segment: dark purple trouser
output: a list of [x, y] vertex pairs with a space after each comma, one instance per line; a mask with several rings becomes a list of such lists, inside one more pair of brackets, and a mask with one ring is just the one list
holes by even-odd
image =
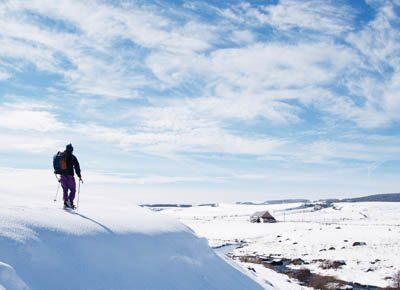
[[[62, 175], [60, 179], [61, 185], [63, 189], [63, 197], [64, 201], [68, 201], [69, 199], [72, 203], [74, 199], [76, 191], [76, 185], [74, 176], [70, 175]], [[69, 197], [68, 194], [68, 188], [70, 191]]]

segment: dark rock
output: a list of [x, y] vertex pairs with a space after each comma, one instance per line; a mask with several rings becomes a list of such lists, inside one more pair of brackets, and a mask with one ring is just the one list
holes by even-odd
[[279, 259], [276, 259], [270, 262], [270, 264], [274, 266], [279, 266], [283, 265], [283, 260]]
[[294, 265], [300, 265], [304, 264], [304, 261], [300, 258], [295, 258], [297, 259], [294, 259], [290, 262]]
[[327, 250], [335, 250], [335, 247], [331, 247]]
[[364, 242], [355, 242], [351, 245], [354, 246], [364, 246], [367, 244]]
[[345, 261], [341, 260], [329, 261], [331, 260], [326, 260], [319, 266], [323, 269], [337, 269], [345, 265], [346, 265]]
[[248, 267], [247, 269], [251, 271], [256, 272], [256, 270], [252, 267]]
[[269, 255], [271, 257], [279, 256], [282, 256], [282, 254], [278, 253], [274, 253]]

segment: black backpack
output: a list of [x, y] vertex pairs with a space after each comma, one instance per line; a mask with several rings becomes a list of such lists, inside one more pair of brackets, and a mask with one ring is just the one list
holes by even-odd
[[53, 159], [53, 163], [54, 173], [56, 174], [60, 174], [60, 175], [65, 173], [67, 169], [66, 155], [65, 152], [56, 152], [58, 153], [54, 155]]

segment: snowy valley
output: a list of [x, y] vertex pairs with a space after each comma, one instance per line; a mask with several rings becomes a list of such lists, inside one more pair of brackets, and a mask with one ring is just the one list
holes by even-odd
[[[32, 173], [31, 189], [24, 183], [3, 188], [0, 194], [2, 201], [0, 208], [0, 289], [15, 290], [86, 289], [90, 290], [161, 289], [208, 289], [222, 290], [281, 289], [377, 289], [391, 286], [394, 282], [393, 278], [400, 269], [400, 202], [311, 202], [306, 200], [286, 201], [279, 203], [255, 204], [210, 203], [201, 205], [183, 204], [148, 204], [139, 208], [135, 195], [116, 192], [109, 194], [90, 184], [83, 184], [78, 212], [63, 211], [61, 201], [53, 202], [54, 183], [46, 183], [51, 180], [50, 172], [44, 180]], [[276, 223], [250, 223], [250, 216], [259, 211], [267, 211], [276, 219]], [[1, 173], [4, 180], [13, 175], [19, 175], [19, 171], [8, 170]]]
[[[326, 205], [316, 204], [309, 206], [294, 203], [263, 205], [245, 204], [223, 204], [182, 208], [160, 208], [162, 214], [176, 217], [191, 228], [200, 236], [207, 238], [211, 246], [221, 251], [259, 280], [266, 287], [272, 286], [276, 289], [305, 289], [306, 285], [324, 289], [376, 289], [393, 285], [393, 278], [400, 269], [400, 203], [390, 202], [362, 202], [358, 203], [340, 202]], [[268, 210], [277, 219], [277, 223], [250, 223], [250, 217], [254, 212]]]

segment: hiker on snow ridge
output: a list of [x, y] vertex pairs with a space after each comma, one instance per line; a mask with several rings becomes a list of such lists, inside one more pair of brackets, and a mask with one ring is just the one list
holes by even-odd
[[[65, 152], [64, 150], [66, 165], [66, 169], [61, 174], [60, 180], [63, 191], [64, 206], [68, 208], [75, 208], [73, 201], [74, 201], [76, 190], [76, 184], [74, 176], [74, 169], [81, 182], [82, 180], [80, 166], [78, 160], [75, 155], [72, 154], [73, 150], [72, 144], [67, 144]], [[68, 190], [70, 190], [69, 196], [68, 194]]]

